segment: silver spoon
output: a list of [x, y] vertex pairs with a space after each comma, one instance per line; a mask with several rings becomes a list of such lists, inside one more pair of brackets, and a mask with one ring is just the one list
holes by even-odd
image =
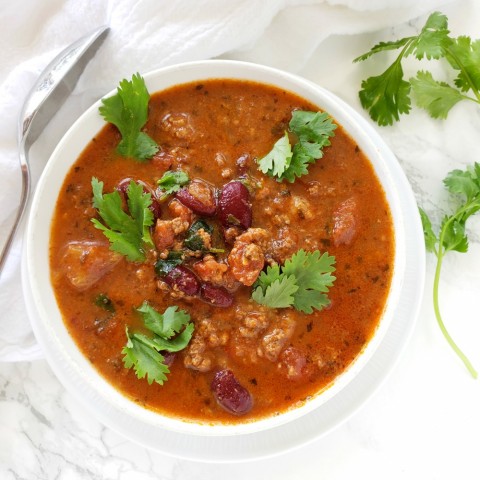
[[40, 75], [32, 89], [27, 96], [19, 118], [18, 139], [19, 157], [22, 176], [22, 189], [20, 202], [15, 220], [0, 256], [0, 276], [2, 271], [19, 225], [24, 214], [29, 197], [31, 182], [28, 154], [30, 148], [72, 91], [86, 66], [93, 57], [108, 33], [109, 27], [103, 26], [81, 38], [61, 52], [45, 69]]

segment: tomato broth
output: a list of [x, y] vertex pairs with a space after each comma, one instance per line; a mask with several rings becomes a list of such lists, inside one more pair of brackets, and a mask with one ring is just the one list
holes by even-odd
[[[258, 170], [258, 160], [266, 155], [287, 129], [294, 110], [319, 111], [318, 107], [291, 93], [269, 85], [237, 80], [218, 79], [180, 85], [151, 95], [145, 132], [161, 146], [153, 159], [142, 162], [120, 156], [116, 149], [121, 137], [116, 127], [108, 123], [89, 143], [67, 175], [58, 198], [51, 231], [50, 260], [52, 282], [63, 319], [73, 339], [88, 360], [120, 392], [143, 407], [171, 416], [208, 423], [240, 423], [275, 415], [296, 407], [323, 390], [357, 358], [373, 335], [384, 310], [391, 283], [395, 244], [391, 214], [384, 192], [367, 157], [339, 124], [321, 159], [309, 165], [307, 174], [290, 183], [277, 181]], [[154, 244], [143, 263], [132, 261], [111, 251], [104, 235], [90, 220], [99, 216], [92, 203], [92, 176], [104, 182], [104, 192], [112, 192], [128, 178], [141, 182], [157, 201], [156, 223], [150, 228]], [[335, 257], [335, 281], [328, 294], [331, 304], [310, 314], [290, 308], [269, 308], [252, 300], [252, 284], [267, 265], [281, 265], [298, 250], [326, 252]], [[146, 301], [160, 312], [173, 305], [188, 312], [195, 327], [191, 341], [185, 349], [167, 356], [170, 370], [163, 385], [138, 378], [133, 369], [125, 368], [122, 350], [127, 342], [126, 329], [145, 332], [137, 308]], [[212, 252], [191, 254], [181, 266], [201, 282], [203, 295], [191, 295], [160, 277], [154, 264], [169, 251], [185, 249], [186, 230], [198, 219], [206, 220], [213, 231], [207, 235]], [[216, 212], [203, 215], [191, 210], [177, 193], [161, 199], [155, 185], [165, 172], [180, 170], [188, 174], [190, 192], [215, 210], [226, 187], [245, 200], [249, 210], [239, 212], [236, 224], [226, 229]], [[228, 372], [248, 396], [248, 408], [236, 411], [225, 407], [215, 393], [219, 372]], [[213, 285], [210, 295], [205, 289]]]

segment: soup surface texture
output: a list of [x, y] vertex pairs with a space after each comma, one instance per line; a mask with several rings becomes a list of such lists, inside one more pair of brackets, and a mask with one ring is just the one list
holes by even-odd
[[[357, 358], [375, 331], [382, 314], [391, 283], [394, 249], [394, 236], [390, 211], [383, 190], [370, 164], [353, 140], [338, 126], [322, 158], [309, 165], [308, 173], [292, 182], [279, 182], [259, 171], [258, 162], [286, 132], [294, 110], [319, 111], [317, 107], [291, 93], [272, 86], [238, 80], [220, 79], [177, 86], [151, 95], [145, 132], [157, 142], [161, 149], [152, 159], [142, 162], [120, 156], [116, 149], [121, 137], [116, 127], [108, 123], [91, 141], [68, 173], [58, 197], [51, 233], [50, 254], [51, 278], [66, 327], [85, 356], [111, 384], [134, 402], [167, 415], [207, 423], [240, 423], [274, 415], [299, 405], [325, 388]], [[335, 281], [328, 294], [330, 305], [309, 314], [293, 308], [270, 308], [252, 300], [252, 286], [261, 270], [270, 265], [281, 265], [299, 250], [327, 252], [335, 258]], [[155, 202], [155, 224], [150, 228], [154, 243], [143, 262], [134, 262], [110, 250], [107, 238], [90, 220], [99, 216], [92, 202], [92, 176], [104, 183], [103, 192], [124, 191], [129, 178], [141, 183]], [[138, 309], [145, 301], [162, 314], [169, 305], [187, 311], [195, 328], [189, 344], [181, 351], [164, 355], [170, 371], [163, 385], [138, 378], [134, 369], [125, 367], [122, 351], [127, 341], [126, 330], [146, 332]], [[157, 181], [168, 171], [183, 171], [190, 177], [181, 194], [164, 195], [157, 188]], [[173, 251], [184, 253], [177, 280], [160, 275], [154, 265]], [[219, 212], [222, 195], [229, 191], [244, 202], [244, 210], [221, 221]], [[192, 227], [199, 219], [206, 223], [198, 235], [204, 243], [202, 251], [185, 247]], [[191, 196], [202, 203], [200, 210], [191, 207]], [[187, 283], [192, 276], [196, 284], [191, 292]]]

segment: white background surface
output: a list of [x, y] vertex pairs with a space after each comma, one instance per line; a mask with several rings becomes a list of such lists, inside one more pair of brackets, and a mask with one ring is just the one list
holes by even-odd
[[[480, 479], [480, 382], [472, 379], [443, 339], [434, 319], [431, 299], [434, 259], [428, 255], [425, 295], [415, 331], [399, 363], [382, 387], [355, 416], [324, 438], [273, 459], [235, 465], [211, 465], [174, 459], [136, 445], [102, 426], [58, 383], [45, 361], [0, 364], [0, 479], [201, 479], [308, 479], [325, 478], [330, 480], [360, 478], [379, 479]], [[418, 201], [437, 222], [450, 207], [441, 181], [449, 171], [480, 160], [480, 107], [473, 104], [459, 104], [444, 122], [433, 120], [417, 109], [393, 127], [378, 129], [399, 160], [411, 183]], [[365, 116], [358, 103], [357, 94], [361, 80], [385, 67], [387, 61], [379, 58], [360, 65], [352, 65], [351, 60], [371, 47], [376, 41], [394, 39], [416, 32], [424, 17], [420, 21], [369, 34], [331, 37], [322, 43], [296, 72], [333, 91]], [[480, 288], [480, 218], [475, 218], [469, 225], [470, 249], [467, 254], [450, 254], [444, 263], [440, 299], [447, 328], [475, 366], [480, 369], [480, 320], [477, 307]], [[440, 9], [448, 15], [453, 35], [467, 34], [480, 39], [480, 6], [477, 0], [453, 2]], [[406, 68], [411, 75], [419, 65], [412, 60]], [[432, 63], [432, 68], [442, 72], [442, 67]], [[242, 58], [240, 54], [228, 58]]]

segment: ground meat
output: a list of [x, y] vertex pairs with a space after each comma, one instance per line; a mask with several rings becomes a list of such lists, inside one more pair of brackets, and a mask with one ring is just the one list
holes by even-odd
[[212, 246], [211, 234], [204, 229], [202, 228], [198, 230], [197, 230], [196, 234], [202, 241], [204, 250], [210, 250]]
[[258, 245], [251, 243], [253, 244], [238, 243], [236, 242], [228, 258], [228, 261], [231, 268], [231, 271], [236, 280], [247, 286], [253, 285], [264, 267], [265, 263], [265, 259], [263, 251]]
[[195, 333], [187, 348], [187, 352], [184, 359], [184, 363], [185, 367], [202, 372], [208, 372], [212, 367], [212, 354], [208, 352], [205, 352], [206, 348], [206, 344], [205, 340], [202, 336]]
[[210, 349], [215, 347], [224, 346], [229, 342], [229, 333], [226, 329], [219, 328], [217, 323], [212, 318], [205, 318], [196, 324], [195, 333], [190, 343], [187, 348], [187, 352], [184, 361], [184, 365], [188, 368], [204, 372], [209, 371], [214, 365], [213, 359], [215, 354]]
[[298, 248], [298, 235], [288, 227], [284, 227], [279, 230], [278, 237], [271, 240], [270, 244], [267, 250], [267, 256], [274, 259], [278, 263], [283, 264], [287, 258], [289, 258]]
[[222, 346], [226, 345], [229, 339], [229, 334], [226, 330], [219, 328], [216, 322], [211, 319], [203, 319], [197, 326], [197, 334], [202, 336], [206, 344], [212, 347]]
[[262, 340], [260, 345], [257, 350], [257, 354], [266, 358], [271, 361], [276, 361], [282, 350], [293, 334], [297, 322], [292, 318], [288, 312], [282, 314], [278, 322], [272, 323]]
[[190, 115], [183, 113], [168, 113], [162, 120], [161, 124], [162, 128], [173, 136], [180, 139], [187, 139], [193, 136], [194, 130], [190, 123]]
[[253, 243], [259, 246], [263, 249], [266, 248], [269, 237], [269, 235], [267, 231], [261, 228], [249, 228], [248, 230], [237, 237], [236, 241], [244, 243]]
[[302, 197], [298, 196], [293, 196], [291, 199], [291, 204], [292, 216], [295, 216], [300, 219], [312, 219], [314, 215], [313, 209], [309, 201]]
[[248, 230], [236, 238], [234, 245], [228, 257], [228, 261], [231, 272], [235, 279], [247, 286], [251, 286], [256, 280], [263, 269], [265, 264], [264, 250], [267, 244], [268, 234], [264, 229], [258, 228], [249, 228]]
[[278, 369], [290, 380], [301, 380], [310, 373], [307, 363], [307, 357], [302, 351], [297, 348], [290, 346], [283, 350], [279, 358]]
[[206, 255], [201, 261], [194, 264], [193, 268], [195, 272], [203, 281], [207, 281], [217, 285], [222, 285], [224, 282], [224, 275], [228, 269], [228, 265], [216, 261], [213, 255]]
[[241, 228], [233, 226], [228, 228], [224, 231], [224, 237], [226, 244], [230, 244], [234, 243], [235, 239], [240, 235], [242, 231]]
[[84, 241], [78, 242], [72, 242], [66, 245], [62, 258], [62, 266], [63, 272], [73, 287], [80, 291], [86, 290], [96, 283], [106, 274], [112, 270], [123, 257], [123, 256], [110, 250], [107, 244]]
[[223, 168], [221, 174], [222, 178], [227, 179], [228, 179], [232, 178], [234, 173], [232, 169], [230, 168]]
[[194, 219], [194, 215], [192, 210], [176, 199], [173, 199], [169, 202], [168, 207], [169, 211], [173, 217], [177, 217], [191, 225]]
[[168, 170], [176, 165], [175, 157], [166, 151], [162, 150], [155, 155], [150, 161], [154, 165], [157, 170], [158, 175], [158, 179]]
[[175, 237], [180, 234], [185, 232], [189, 227], [189, 222], [184, 221], [180, 218], [175, 218], [171, 220], [162, 220], [158, 219], [155, 228], [153, 235], [153, 240], [158, 251], [162, 252], [164, 250], [170, 247], [174, 244], [176, 238]]
[[338, 206], [333, 215], [333, 219], [334, 225], [332, 231], [332, 238], [335, 246], [343, 245], [348, 245], [352, 242], [356, 232], [356, 214], [357, 206], [354, 198], [350, 198], [343, 202]]
[[269, 324], [269, 319], [265, 311], [253, 311], [246, 313], [243, 319], [243, 323], [239, 328], [239, 332], [242, 337], [249, 338], [257, 338], [261, 332], [267, 328]]

